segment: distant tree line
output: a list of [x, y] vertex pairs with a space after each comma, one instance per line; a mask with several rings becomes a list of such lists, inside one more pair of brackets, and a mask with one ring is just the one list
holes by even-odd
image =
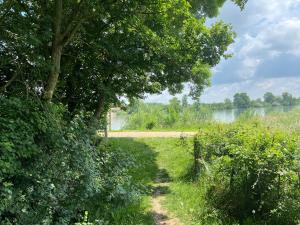
[[293, 97], [291, 93], [286, 92], [282, 93], [282, 95], [278, 96], [277, 96], [270, 92], [266, 92], [268, 93], [265, 93], [262, 99], [261, 98], [255, 99], [251, 99], [247, 93], [237, 93], [233, 96], [233, 100], [226, 98], [223, 102], [219, 103], [215, 103], [205, 104], [206, 105], [213, 109], [224, 109], [243, 108], [252, 108], [250, 107], [256, 108], [260, 107], [281, 106], [293, 106], [299, 104], [300, 104], [300, 98]]

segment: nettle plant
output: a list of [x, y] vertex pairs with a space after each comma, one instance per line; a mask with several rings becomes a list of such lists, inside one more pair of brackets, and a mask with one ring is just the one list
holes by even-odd
[[207, 195], [207, 200], [213, 208], [218, 209], [221, 214], [230, 219], [241, 221], [249, 220], [254, 221], [264, 221], [264, 223], [277, 224], [297, 224], [300, 218], [299, 214], [300, 206], [300, 166], [299, 148], [300, 144], [298, 135], [288, 134], [288, 135], [281, 131], [270, 130], [255, 122], [250, 124], [213, 125], [206, 129], [201, 130], [194, 140], [194, 153], [195, 161], [194, 172], [200, 176], [205, 174], [208, 180]]

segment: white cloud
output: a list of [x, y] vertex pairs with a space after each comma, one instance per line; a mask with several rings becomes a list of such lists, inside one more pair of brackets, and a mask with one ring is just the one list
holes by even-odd
[[[277, 58], [282, 57], [288, 62], [287, 58], [299, 57], [300, 61], [300, 9], [300, 0], [257, 0], [253, 1], [249, 1], [244, 12], [238, 12], [231, 3], [227, 3], [219, 17], [225, 21], [233, 24], [233, 28], [237, 30], [239, 37], [231, 48], [234, 50], [234, 58], [228, 62], [224, 60], [217, 66], [218, 70], [215, 74], [217, 75], [214, 79], [215, 83], [242, 81], [247, 79], [259, 77], [264, 75], [259, 69], [265, 67], [271, 68], [269, 64]], [[274, 69], [273, 74], [274, 78], [280, 76], [285, 77], [285, 73], [278, 74]], [[295, 65], [294, 72], [298, 70], [298, 74], [295, 73], [292, 75], [300, 75], [300, 65]], [[268, 70], [268, 76], [272, 77], [272, 72]], [[229, 74], [230, 77], [223, 78]], [[282, 65], [284, 68], [284, 61]]]
[[[238, 92], [247, 92], [252, 99], [262, 98], [265, 92], [272, 92], [276, 95], [280, 95], [284, 92], [288, 92], [295, 96], [300, 96], [300, 77], [291, 77], [289, 78], [270, 78], [254, 80], [248, 80], [241, 82], [235, 82], [228, 84], [223, 84], [213, 85], [212, 87], [206, 88], [201, 98], [201, 101], [209, 103], [214, 102], [220, 102], [227, 98], [231, 98], [232, 100], [234, 94]], [[167, 103], [172, 97], [166, 90], [163, 94], [159, 95], [151, 95], [146, 98], [146, 102], [152, 102]], [[187, 88], [184, 93], [180, 95], [174, 96], [181, 99], [182, 95], [189, 93]]]
[[[207, 102], [220, 101], [227, 97], [231, 97], [236, 92], [248, 92], [253, 97], [259, 97], [267, 91], [272, 91], [278, 94], [284, 91], [288, 91], [297, 96], [300, 96], [300, 10], [300, 0], [249, 0], [245, 10], [241, 12], [231, 1], [227, 1], [218, 18], [213, 20], [223, 19], [226, 23], [231, 23], [238, 36], [234, 44], [231, 46], [229, 51], [234, 53], [234, 57], [229, 60], [224, 60], [212, 70], [214, 74], [212, 87], [205, 90], [202, 100]], [[164, 94], [151, 98], [161, 102], [167, 102], [164, 100], [172, 98], [166, 91]]]
[[256, 69], [260, 64], [262, 60], [258, 59], [247, 57], [248, 58], [243, 59], [241, 63], [241, 67], [242, 66], [238, 72], [239, 77], [244, 80], [247, 80], [251, 78], [255, 75]]
[[[241, 48], [235, 47], [236, 54], [235, 55], [235, 59], [241, 62], [238, 66], [237, 71], [239, 77], [243, 79], [248, 79], [257, 75], [257, 68], [262, 64], [268, 60], [274, 58], [281, 56], [283, 54], [292, 55], [300, 58], [300, 18], [291, 18], [284, 20], [277, 23], [270, 24], [264, 29], [258, 32], [256, 36], [252, 36], [248, 33], [245, 34], [239, 39], [238, 44]], [[275, 70], [273, 75], [277, 75]]]
[[236, 82], [229, 84], [223, 84], [215, 85], [211, 87], [206, 89], [201, 99], [204, 102], [220, 102], [227, 98], [232, 98], [235, 93], [240, 92], [244, 92], [248, 93], [250, 97], [254, 99], [262, 97], [265, 93], [270, 91], [277, 95], [281, 95], [284, 92], [288, 92], [296, 96], [300, 96], [300, 77], [293, 77], [289, 78], [274, 78], [254, 80], [248, 80], [241, 82]]

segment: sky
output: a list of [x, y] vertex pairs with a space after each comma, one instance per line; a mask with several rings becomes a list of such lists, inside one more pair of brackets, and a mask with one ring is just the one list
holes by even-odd
[[[248, 0], [246, 8], [242, 11], [230, 1], [227, 1], [222, 8], [218, 17], [208, 21], [209, 24], [219, 20], [232, 24], [233, 30], [238, 34], [234, 44], [230, 46], [228, 52], [233, 53], [233, 57], [226, 60], [222, 60], [220, 64], [213, 68], [212, 85], [204, 90], [201, 100], [203, 102], [221, 102], [226, 98], [232, 98], [236, 92], [247, 92], [252, 99], [261, 98], [265, 92], [270, 91], [277, 95], [287, 91], [295, 96], [300, 97], [300, 0]], [[173, 97], [166, 91], [159, 95], [155, 95], [147, 96], [146, 102], [159, 102], [163, 103], [167, 102]], [[188, 94], [188, 86], [184, 92]], [[181, 94], [175, 97], [181, 97]]]

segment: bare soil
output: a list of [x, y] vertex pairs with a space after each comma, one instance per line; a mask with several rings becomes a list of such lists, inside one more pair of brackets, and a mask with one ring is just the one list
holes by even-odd
[[165, 194], [169, 193], [169, 177], [166, 177], [164, 173], [166, 173], [164, 171], [160, 171], [158, 174], [154, 188], [152, 199], [152, 212], [154, 219], [156, 225], [183, 225], [178, 218], [177, 218], [172, 215], [164, 208], [162, 204], [165, 199]]

